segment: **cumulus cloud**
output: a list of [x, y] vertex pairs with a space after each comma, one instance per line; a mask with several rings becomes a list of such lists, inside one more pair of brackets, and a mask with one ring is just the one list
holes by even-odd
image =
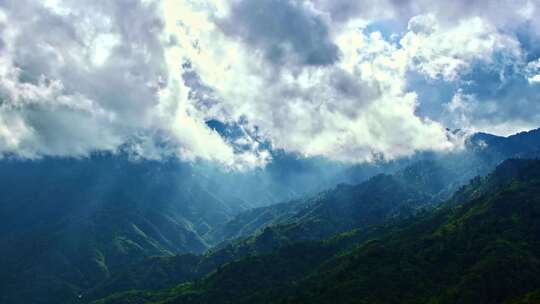
[[[515, 103], [509, 100], [510, 105], [506, 105], [502, 103], [492, 100], [479, 100], [477, 96], [473, 94], [467, 94], [460, 90], [452, 98], [450, 102], [444, 105], [447, 119], [451, 120], [447, 124], [459, 125], [462, 129], [469, 130], [481, 130], [484, 132], [506, 136], [525, 130], [533, 129], [538, 127], [535, 122], [540, 118], [538, 106], [530, 107], [527, 103], [526, 98], [521, 98], [514, 101]], [[528, 111], [529, 115], [520, 115], [513, 110], [512, 107], [523, 108], [523, 114]]]
[[528, 62], [525, 70], [526, 76], [530, 84], [540, 84], [540, 58], [534, 61]]
[[538, 4], [536, 0], [511, 0], [489, 1], [477, 0], [469, 1], [465, 0], [449, 1], [434, 1], [422, 0], [418, 1], [408, 0], [402, 1], [392, 0], [391, 3], [393, 9], [400, 15], [408, 18], [428, 12], [435, 13], [440, 21], [446, 23], [453, 23], [465, 19], [469, 19], [477, 17], [482, 19], [501, 28], [512, 28], [517, 26], [521, 23], [529, 21], [536, 23], [534, 16]]
[[437, 1], [423, 0], [365, 0], [361, 1], [345, 0], [310, 0], [316, 8], [328, 13], [334, 22], [343, 23], [359, 18], [366, 20], [387, 20], [391, 19], [406, 25], [411, 18], [419, 15], [434, 14], [440, 22], [450, 24], [466, 19], [478, 17], [500, 27], [514, 28], [525, 22], [529, 22], [537, 29], [540, 23], [534, 16], [538, 13], [538, 2], [534, 0], [504, 0], [496, 1], [474, 0]]
[[[2, 150], [35, 157], [42, 154], [61, 155], [83, 155], [94, 149], [112, 149], [122, 143], [126, 129], [143, 127], [149, 125], [149, 117], [140, 113], [147, 112], [156, 104], [157, 79], [166, 73], [159, 61], [159, 42], [153, 38], [152, 31], [160, 31], [160, 20], [143, 13], [148, 9], [139, 4], [98, 6], [89, 4], [79, 8], [79, 3], [63, 3], [63, 7], [47, 2], [49, 6], [33, 1], [7, 1], [0, 7], [3, 17], [1, 22], [3, 47], [1, 51], [0, 92], [1, 96], [0, 115], [6, 133], [17, 134], [16, 140], [2, 141]], [[128, 26], [138, 33], [132, 35]], [[138, 22], [129, 22], [130, 17]], [[8, 121], [18, 121], [14, 125]]]
[[[470, 75], [462, 80], [466, 83], [454, 95], [451, 102], [447, 104], [448, 111], [440, 118], [446, 120], [447, 125], [457, 126], [504, 135], [509, 135], [513, 133], [538, 127], [538, 122], [540, 118], [540, 87], [530, 80], [530, 70], [531, 64], [518, 63], [504, 59], [499, 59], [491, 65], [485, 65], [477, 64]], [[463, 101], [460, 106], [459, 100]]]
[[0, 149], [4, 153], [34, 158], [46, 155], [67, 156], [84, 156], [94, 151], [115, 151], [129, 142], [140, 142], [141, 136], [145, 138], [144, 150], [138, 145], [138, 153], [155, 158], [161, 156], [148, 139], [149, 134], [158, 134], [177, 144], [176, 153], [186, 159], [206, 159], [230, 165], [238, 162], [233, 147], [216, 133], [207, 127], [204, 118], [190, 107], [187, 94], [188, 90], [179, 79], [181, 58], [170, 59], [168, 38], [159, 2], [130, 0], [122, 1], [41, 1], [25, 0], [0, 3], [0, 25], [2, 42], [0, 52]]
[[[482, 129], [492, 126], [499, 132], [532, 127], [538, 119], [538, 58], [523, 42], [522, 33], [534, 34], [538, 24], [534, 17], [539, 8], [535, 1], [501, 1], [497, 6], [488, 1], [434, 2], [430, 1], [274, 0], [249, 1], [245, 0], [196, 1], [182, 0], [124, 0], [120, 1], [60, 0], [0, 1], [0, 153], [39, 158], [44, 155], [84, 156], [94, 151], [115, 151], [128, 145], [138, 156], [155, 158], [172, 154], [188, 160], [206, 159], [229, 166], [244, 167], [262, 166], [270, 160], [268, 146], [308, 156], [321, 156], [340, 161], [356, 162], [403, 157], [424, 150], [448, 151], [459, 145], [460, 140], [447, 133], [446, 127]], [[233, 137], [218, 133], [207, 125], [208, 120], [237, 126], [242, 131]], [[443, 85], [448, 94], [432, 101], [426, 92], [438, 90]], [[390, 19], [392, 27], [383, 28]]]
[[519, 42], [513, 37], [498, 32], [494, 26], [477, 17], [463, 20], [451, 27], [440, 28], [435, 16], [430, 14], [416, 16], [411, 19], [408, 26], [408, 31], [400, 41], [403, 48], [410, 56], [411, 68], [421, 72], [432, 78], [441, 77], [448, 81], [456, 80], [464, 73], [469, 72], [472, 65], [479, 63], [488, 65], [493, 63], [495, 54], [500, 53], [519, 59], [520, 55], [520, 49]]
[[[213, 15], [220, 12], [212, 11], [207, 15], [198, 10], [196, 17], [187, 16], [186, 11], [194, 11], [194, 6], [177, 9], [177, 15], [169, 18], [182, 21], [178, 29], [177, 38], [181, 45], [192, 47], [180, 51], [188, 58], [190, 71], [197, 74], [199, 88], [210, 89], [209, 93], [214, 101], [206, 113], [225, 120], [246, 122], [247, 127], [257, 131], [258, 135], [271, 141], [275, 147], [309, 156], [323, 156], [342, 161], [368, 161], [377, 158], [393, 158], [411, 154], [418, 150], [432, 149], [439, 150], [450, 150], [453, 145], [443, 126], [434, 121], [416, 116], [416, 95], [394, 87], [403, 75], [405, 64], [395, 46], [378, 37], [366, 37], [362, 31], [353, 26], [335, 36], [334, 43], [344, 55], [333, 64], [315, 65], [308, 61], [295, 60], [293, 64], [300, 67], [292, 69], [285, 68], [276, 74], [272, 69], [276, 62], [259, 55], [273, 52], [276, 37], [253, 28], [252, 19], [242, 20], [241, 14], [248, 14], [249, 10], [238, 12], [237, 5], [246, 5], [241, 3], [234, 3], [231, 9], [218, 18]], [[308, 26], [302, 26], [297, 33], [284, 35], [284, 43], [289, 43], [292, 35], [321, 35], [311, 39], [315, 41], [325, 41], [329, 36], [327, 31], [314, 31]], [[248, 23], [250, 33], [244, 34], [244, 39], [230, 39], [231, 29], [223, 26], [223, 20], [235, 20], [234, 25], [243, 29]], [[257, 20], [268, 20], [275, 13], [269, 6], [262, 10], [253, 9], [259, 13]], [[312, 14], [304, 20], [318, 20], [320, 12], [303, 8], [303, 14]], [[289, 2], [285, 8], [299, 10], [301, 2]], [[311, 51], [308, 43], [303, 53], [293, 55], [303, 57]], [[284, 8], [277, 7], [278, 12]]]

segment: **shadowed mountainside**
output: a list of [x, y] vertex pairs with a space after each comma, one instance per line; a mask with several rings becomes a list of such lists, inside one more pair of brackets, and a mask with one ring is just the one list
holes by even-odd
[[413, 218], [387, 225], [382, 232], [366, 241], [358, 241], [353, 232], [323, 241], [297, 243], [282, 247], [267, 254], [255, 255], [224, 265], [202, 279], [157, 292], [132, 291], [111, 296], [95, 303], [105, 304], [122, 303], [369, 303], [504, 303], [511, 300], [520, 303], [536, 297], [535, 291], [540, 287], [540, 179], [540, 161], [508, 160], [488, 177], [477, 180], [462, 188], [453, 199], [460, 197], [460, 202], [450, 201], [437, 210], [424, 212]]

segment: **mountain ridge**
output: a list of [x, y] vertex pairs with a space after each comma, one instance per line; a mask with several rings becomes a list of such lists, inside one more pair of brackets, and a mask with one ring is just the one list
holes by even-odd
[[133, 291], [115, 295], [96, 302], [100, 304], [137, 303], [138, 299], [150, 303], [237, 303], [455, 303], [503, 303], [526, 297], [532, 298], [540, 285], [540, 222], [540, 161], [511, 160], [504, 163], [492, 174], [479, 182], [471, 182], [470, 187], [478, 189], [491, 188], [480, 196], [473, 195], [460, 204], [450, 203], [433, 212], [422, 213], [415, 218], [387, 226], [385, 233], [343, 251], [331, 241], [301, 242], [262, 255], [249, 257], [226, 265], [202, 279], [158, 292]]
[[[298, 242], [317, 241], [353, 229], [359, 229], [359, 235], [376, 234], [371, 226], [410, 217], [447, 199], [469, 179], [488, 171], [509, 155], [522, 158], [533, 155], [540, 143], [536, 140], [539, 133], [533, 131], [506, 138], [481, 136], [466, 143], [466, 150], [448, 154], [424, 154], [394, 163], [350, 167], [326, 174], [322, 184], [340, 181], [359, 182], [352, 185], [341, 183], [333, 189], [269, 207], [259, 207], [270, 197], [290, 197], [291, 193], [306, 193], [302, 187], [316, 180], [314, 176], [301, 180], [304, 175], [319, 172], [327, 167], [309, 161], [298, 163], [299, 173], [288, 172], [286, 168], [297, 158], [284, 155], [268, 172], [258, 171], [245, 176], [233, 172], [230, 180], [221, 180], [230, 175], [205, 167], [200, 168], [170, 160], [152, 161], [131, 159], [124, 155], [97, 154], [88, 159], [47, 159], [36, 161], [0, 160], [0, 215], [0, 252], [3, 281], [0, 288], [8, 303], [47, 303], [94, 293], [102, 295], [100, 288], [114, 291], [113, 286], [131, 286], [111, 282], [133, 274], [136, 287], [142, 274], [132, 269], [152, 258], [157, 271], [147, 273], [150, 280], [154, 273], [161, 272], [167, 284], [204, 276], [220, 265], [254, 255], [265, 254]], [[185, 260], [198, 261], [200, 268], [191, 268], [175, 262], [177, 255]], [[223, 226], [236, 222], [236, 226], [228, 232], [215, 232]], [[202, 253], [215, 246], [203, 259], [188, 253]], [[243, 193], [236, 184], [241, 184], [250, 191]], [[510, 141], [515, 147], [507, 150], [504, 144]], [[173, 265], [173, 272], [163, 268], [166, 264]], [[249, 202], [259, 194], [265, 199]], [[337, 172], [343, 175], [326, 179]], [[155, 287], [166, 287], [156, 281]]]

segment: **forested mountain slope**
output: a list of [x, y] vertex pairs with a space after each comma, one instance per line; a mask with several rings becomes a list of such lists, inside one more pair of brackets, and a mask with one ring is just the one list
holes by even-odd
[[461, 202], [450, 201], [437, 210], [422, 213], [413, 218], [386, 226], [384, 233], [365, 242], [351, 237], [351, 242], [359, 245], [351, 249], [343, 244], [349, 235], [318, 242], [302, 242], [283, 247], [268, 254], [257, 255], [224, 265], [203, 279], [179, 285], [175, 288], [158, 292], [130, 292], [112, 296], [97, 303], [248, 303], [505, 303], [509, 301], [523, 301], [536, 297], [534, 293], [540, 286], [540, 161], [509, 160], [497, 168], [494, 173], [463, 188], [454, 198], [460, 197]]
[[[152, 288], [171, 286], [176, 282], [195, 279], [207, 274], [219, 265], [251, 255], [265, 253], [299, 241], [318, 240], [352, 229], [360, 229], [362, 235], [381, 223], [409, 217], [450, 197], [452, 193], [472, 177], [485, 174], [508, 156], [530, 157], [538, 152], [540, 130], [535, 130], [508, 137], [477, 134], [467, 140], [463, 150], [447, 154], [421, 153], [409, 159], [347, 167], [334, 165], [322, 160], [306, 160], [277, 151], [273, 153], [274, 161], [265, 168], [243, 173], [221, 171], [209, 166], [184, 163], [176, 159], [147, 160], [134, 158], [126, 154], [97, 153], [85, 159], [47, 158], [37, 160], [21, 160], [8, 157], [0, 160], [0, 265], [3, 281], [0, 287], [3, 299], [9, 303], [49, 303], [91, 294], [100, 295], [132, 287], [143, 288], [137, 266], [150, 259], [164, 271], [164, 279], [157, 279]], [[184, 268], [184, 262], [177, 261], [177, 256], [187, 260], [196, 259], [201, 266]], [[335, 185], [339, 181], [350, 182], [319, 193], [298, 196]], [[133, 284], [123, 284], [123, 278], [137, 272]], [[292, 201], [271, 206], [260, 207], [295, 197]], [[164, 265], [173, 263], [175, 271], [169, 271]], [[199, 254], [218, 244], [202, 258]], [[154, 278], [151, 270], [146, 278]]]

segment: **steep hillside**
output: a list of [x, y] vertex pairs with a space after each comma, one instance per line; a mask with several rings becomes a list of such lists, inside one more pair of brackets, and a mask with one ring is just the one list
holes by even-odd
[[28, 303], [29, 299], [34, 303], [51, 303], [50, 295], [61, 297], [77, 295], [80, 291], [106, 279], [112, 274], [145, 257], [154, 255], [167, 256], [184, 252], [201, 253], [209, 247], [200, 236], [217, 224], [226, 222], [235, 214], [247, 207], [236, 196], [228, 196], [206, 187], [203, 177], [193, 178], [194, 171], [189, 167], [170, 162], [131, 161], [123, 156], [99, 155], [89, 159], [74, 160], [64, 159], [51, 159], [39, 161], [2, 161], [0, 171], [0, 268], [4, 278], [10, 277], [6, 284], [1, 284], [3, 297], [9, 297], [7, 303]]
[[[4, 280], [0, 290], [8, 303], [45, 303], [92, 294], [103, 295], [110, 291], [145, 287], [140, 277], [154, 278], [153, 270], [147, 276], [137, 273], [138, 265], [153, 256], [157, 270], [165, 272], [163, 279], [157, 279], [152, 288], [170, 287], [175, 282], [190, 280], [206, 275], [218, 265], [256, 254], [266, 253], [299, 241], [318, 240], [352, 229], [360, 229], [362, 234], [381, 223], [408, 217], [447, 198], [467, 180], [477, 175], [482, 175], [508, 156], [528, 157], [538, 151], [538, 130], [506, 138], [477, 133], [468, 140], [463, 151], [446, 154], [419, 154], [409, 159], [348, 167], [314, 159], [306, 160], [277, 151], [273, 153], [274, 160], [268, 167], [250, 172], [226, 172], [203, 164], [195, 166], [172, 159], [156, 161], [132, 159], [126, 154], [97, 154], [85, 159], [48, 158], [36, 161], [24, 161], [7, 158], [0, 161], [0, 265]], [[327, 187], [340, 181], [353, 182], [366, 181], [354, 186], [342, 184], [330, 190], [268, 207], [260, 207]], [[185, 268], [175, 260], [177, 256], [189, 259], [187, 253], [199, 254], [218, 244], [203, 258], [197, 256], [198, 266]], [[162, 264], [172, 263], [183, 269], [168, 272]], [[471, 190], [463, 189], [452, 200], [458, 201]], [[132, 283], [124, 284], [124, 278], [131, 275], [136, 278]], [[393, 173], [369, 177], [380, 172]], [[474, 195], [485, 193], [477, 190]]]
[[[467, 139], [463, 150], [445, 154], [438, 154], [426, 153], [417, 155], [408, 160], [385, 164], [388, 169], [393, 168], [392, 179], [412, 191], [423, 196], [424, 204], [429, 197], [429, 202], [435, 204], [449, 199], [455, 191], [475, 177], [486, 175], [503, 161], [509, 158], [526, 158], [535, 157], [540, 150], [540, 129], [505, 137], [482, 133], [475, 133]], [[305, 199], [298, 199], [288, 202], [265, 207], [252, 209], [241, 213], [229, 222], [218, 226], [204, 235], [205, 240], [210, 244], [217, 244], [240, 237], [245, 237], [261, 231], [265, 227], [290, 222], [298, 222], [297, 217], [302, 217], [301, 212], [307, 213], [310, 208], [317, 209], [316, 199], [311, 198]], [[341, 179], [348, 182], [361, 181], [366, 178], [363, 173], [376, 171], [377, 166], [373, 165], [370, 171], [361, 166], [352, 167], [346, 171], [347, 178]], [[326, 200], [323, 193], [320, 200]]]
[[[343, 185], [310, 198], [264, 208], [266, 218], [252, 218], [250, 224], [255, 228], [248, 232], [253, 234], [216, 247], [186, 266], [188, 270], [175, 271], [176, 265], [167, 270], [168, 265], [182, 264], [185, 256], [149, 260], [144, 262], [153, 266], [149, 267], [142, 264], [131, 267], [124, 272], [112, 277], [88, 292], [86, 296], [92, 298], [99, 295], [103, 295], [112, 290], [116, 291], [141, 288], [159, 288], [170, 287], [171, 277], [180, 282], [205, 275], [220, 265], [240, 259], [247, 256], [270, 253], [275, 249], [302, 241], [323, 239], [338, 233], [356, 229], [355, 238], [359, 239], [375, 233], [374, 227], [388, 221], [411, 216], [431, 201], [429, 196], [421, 194], [388, 175], [379, 175], [363, 183], [355, 186]], [[158, 283], [149, 287], [145, 280]], [[256, 224], [267, 225], [264, 229]]]
[[412, 215], [419, 209], [433, 201], [430, 195], [419, 191], [401, 180], [389, 175], [378, 175], [365, 182], [354, 186], [342, 184], [334, 189], [320, 193], [315, 196], [286, 203], [260, 208], [242, 213], [226, 224], [207, 233], [205, 237], [210, 243], [222, 240], [230, 240], [235, 238], [244, 237], [260, 232], [266, 227], [270, 227], [281, 235], [295, 241], [304, 240], [321, 239], [337, 233], [357, 228], [364, 228], [381, 223], [392, 218]]
[[491, 175], [464, 188], [461, 199], [470, 199], [458, 204], [450, 202], [436, 211], [422, 213], [415, 218], [388, 226], [382, 236], [360, 244], [352, 249], [344, 249], [333, 241], [299, 243], [283, 247], [269, 254], [257, 255], [224, 265], [204, 279], [158, 292], [129, 292], [112, 296], [97, 303], [143, 303], [239, 303], [504, 303], [508, 301], [523, 303], [537, 297], [535, 292], [540, 286], [540, 162], [512, 160], [504, 163]]

